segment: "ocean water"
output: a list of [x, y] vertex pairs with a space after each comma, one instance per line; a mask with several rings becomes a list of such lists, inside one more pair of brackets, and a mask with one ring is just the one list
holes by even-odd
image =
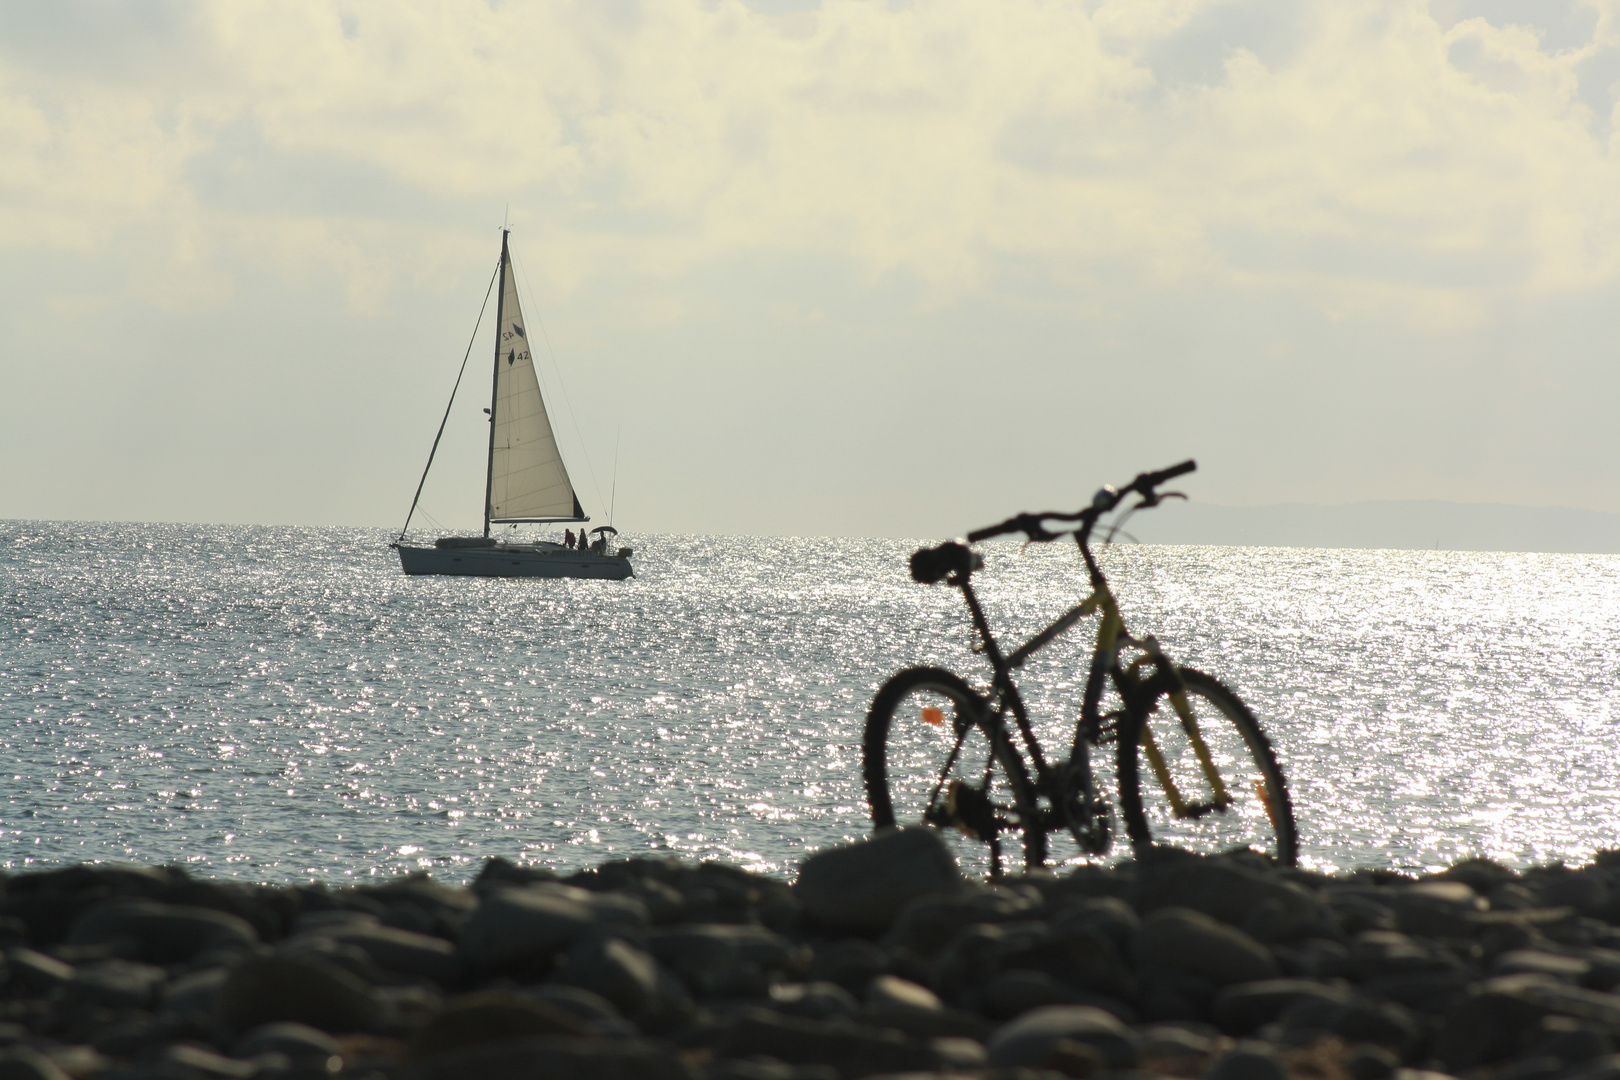
[[[926, 661], [981, 679], [958, 594], [909, 581], [907, 541], [633, 535], [637, 578], [623, 582], [405, 578], [382, 530], [0, 521], [0, 866], [13, 870], [94, 859], [182, 864], [213, 875], [272, 881], [351, 879], [419, 870], [464, 880], [491, 854], [565, 869], [644, 852], [721, 859], [788, 876], [805, 852], [867, 832], [859, 780], [861, 723], [875, 687], [895, 669]], [[1263, 720], [1291, 781], [1305, 862], [1316, 867], [1437, 867], [1476, 853], [1517, 865], [1583, 859], [1620, 841], [1620, 557], [1598, 556], [1116, 545], [1104, 557], [1131, 627], [1156, 633], [1171, 655], [1223, 678]], [[979, 583], [993, 623], [1021, 640], [1077, 600], [1084, 584], [1073, 547], [992, 545]], [[1035, 657], [1020, 678], [1044, 737], [1056, 741], [1076, 711], [1089, 639], [1080, 631]]]

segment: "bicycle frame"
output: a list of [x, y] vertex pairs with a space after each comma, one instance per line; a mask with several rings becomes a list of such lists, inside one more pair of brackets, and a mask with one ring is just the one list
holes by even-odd
[[[1112, 682], [1128, 709], [1136, 700], [1147, 680], [1144, 667], [1168, 674], [1177, 684], [1168, 696], [1215, 796], [1209, 804], [1190, 804], [1180, 791], [1150, 729], [1145, 732], [1144, 752], [1177, 817], [1194, 817], [1232, 803], [1173, 665], [1165, 656], [1152, 634], [1139, 639], [1128, 633], [1114, 595], [1086, 542], [1089, 528], [1076, 533], [1076, 541], [1091, 577], [1092, 593], [1010, 653], [1003, 653], [971, 582], [971, 573], [955, 575], [950, 582], [960, 589], [993, 674], [988, 700], [1002, 737], [1011, 738], [1004, 725], [1009, 709], [1035, 775], [1036, 793], [1047, 797], [1054, 810], [1050, 820], [1038, 824], [1047, 832], [1069, 827], [1085, 849], [1090, 847], [1080, 836], [1090, 821], [1070, 821], [1068, 805], [1078, 795], [1083, 820], [1089, 818], [1094, 787], [1089, 749], [1105, 741], [1105, 725], [1099, 709], [1105, 682]], [[1048, 762], [1034, 732], [1025, 703], [1013, 679], [1013, 672], [1083, 619], [1099, 615], [1086, 687], [1070, 754], [1061, 772]], [[1128, 664], [1122, 663], [1121, 654], [1129, 647], [1140, 651]]]

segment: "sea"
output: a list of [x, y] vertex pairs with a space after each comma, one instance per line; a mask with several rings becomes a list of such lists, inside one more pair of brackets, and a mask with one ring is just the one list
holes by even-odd
[[[869, 832], [860, 778], [861, 725], [876, 687], [898, 668], [929, 662], [984, 681], [959, 594], [910, 581], [906, 561], [917, 540], [627, 534], [637, 576], [625, 582], [405, 577], [384, 530], [12, 521], [0, 523], [0, 867], [11, 873], [93, 860], [182, 865], [201, 875], [260, 881], [356, 881], [425, 870], [446, 881], [467, 881], [491, 855], [566, 870], [639, 854], [718, 860], [789, 878], [807, 853]], [[1155, 633], [1170, 655], [1221, 678], [1248, 702], [1272, 738], [1293, 791], [1304, 864], [1328, 871], [1372, 866], [1422, 872], [1481, 855], [1515, 866], [1580, 861], [1620, 844], [1620, 556], [1116, 544], [1102, 555], [1132, 630]], [[1084, 577], [1073, 545], [994, 544], [977, 579], [992, 623], [1010, 641], [1028, 637], [1084, 595]], [[1042, 737], [1058, 744], [1077, 713], [1089, 642], [1084, 623], [1019, 673]]]

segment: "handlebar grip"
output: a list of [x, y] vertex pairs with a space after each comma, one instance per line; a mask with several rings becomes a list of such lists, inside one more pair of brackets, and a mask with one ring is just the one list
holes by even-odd
[[972, 543], [977, 543], [987, 539], [1013, 532], [1021, 531], [1019, 519], [1015, 517], [993, 526], [988, 526], [968, 533], [967, 540]]
[[1138, 480], [1143, 489], [1150, 489], [1173, 478], [1195, 471], [1197, 467], [1196, 460], [1189, 459], [1178, 464], [1156, 472], [1145, 474]]
[[910, 572], [914, 580], [920, 583], [930, 585], [938, 583], [954, 573], [966, 575], [974, 569], [975, 560], [972, 552], [964, 545], [955, 541], [950, 541], [931, 548], [925, 548], [915, 551], [910, 558]]

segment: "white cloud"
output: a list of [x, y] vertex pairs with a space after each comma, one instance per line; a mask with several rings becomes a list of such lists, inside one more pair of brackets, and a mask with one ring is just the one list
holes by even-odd
[[[1183, 2], [1159, 4], [938, 3], [904, 8], [839, 0], [800, 16], [760, 16], [738, 3], [645, 5], [613, 19], [602, 6], [274, 2], [197, 6], [171, 28], [172, 70], [49, 71], [57, 57], [8, 56], [4, 113], [9, 246], [80, 245], [145, 219], [161, 226], [215, 212], [211, 233], [252, 232], [251, 218], [297, 223], [290, 234], [342, 263], [341, 231], [304, 220], [388, 218], [397, 246], [438, 242], [423, 209], [511, 200], [587, 265], [638, 256], [654, 267], [746, 248], [849, 257], [872, 273], [913, 273], [953, 295], [980, 283], [999, 255], [1133, 258], [1150, 274], [1268, 275], [1298, 282], [1329, 306], [1375, 291], [1586, 288], [1616, 274], [1616, 163], [1581, 107], [1577, 70], [1599, 44], [1548, 54], [1532, 29], [1471, 18], [1444, 30], [1421, 3], [1296, 6], [1280, 47], [1276, 5]], [[240, 169], [271, 168], [283, 189], [233, 208], [232, 183], [253, 192], [254, 177], [221, 169], [247, 139], [257, 147]], [[1169, 66], [1178, 58], [1199, 71], [1221, 55], [1218, 83], [1187, 83]], [[370, 192], [326, 190], [343, 179]]]
[[[884, 3], [838, 0], [779, 16], [732, 1], [651, 4], [246, 0], [240, 3], [142, 5], [108, 24], [101, 6], [14, 7], [0, 16], [0, 254], [14, 268], [71, 257], [88, 269], [69, 294], [58, 286], [0, 330], [0, 340], [44, 339], [35, 313], [124, 302], [192, 312], [236, 311], [246, 288], [331, 291], [355, 319], [378, 319], [489, 262], [491, 218], [509, 203], [540, 289], [591, 304], [607, 281], [624, 297], [613, 318], [675, 334], [727, 300], [703, 294], [705, 275], [740, 265], [837, 267], [872, 295], [903, 297], [912, 314], [990, 303], [1077, 319], [1108, 337], [1154, 321], [1168, 297], [1207, 294], [1265, 310], [1285, 301], [1324, 321], [1456, 343], [1489, 332], [1504, 310], [1611, 294], [1620, 271], [1620, 186], [1613, 119], [1620, 71], [1620, 0], [1495, 7], [1482, 2], [1284, 3], [1273, 0], [1135, 0]], [[824, 294], [766, 299], [770, 320], [848, 336], [859, 328]], [[1324, 350], [1323, 342], [1281, 331], [1232, 349], [1234, 371], [1260, 371], [1259, 357]]]

